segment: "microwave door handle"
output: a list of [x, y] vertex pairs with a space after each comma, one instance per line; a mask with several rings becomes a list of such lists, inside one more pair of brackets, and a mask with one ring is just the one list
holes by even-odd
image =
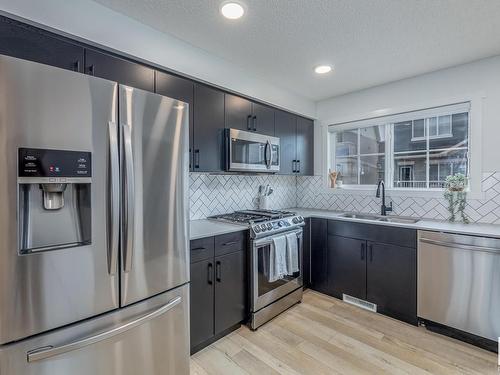
[[109, 134], [109, 153], [110, 175], [109, 193], [110, 197], [109, 214], [110, 229], [111, 234], [109, 239], [108, 248], [108, 273], [112, 275], [116, 274], [118, 257], [119, 231], [119, 211], [120, 207], [119, 198], [120, 191], [119, 182], [119, 161], [118, 138], [118, 130], [116, 122], [108, 122]]
[[135, 189], [134, 184], [135, 184], [133, 160], [132, 146], [131, 125], [123, 125], [125, 164], [125, 193], [126, 197], [125, 224], [126, 241], [124, 245], [124, 272], [128, 272], [131, 270], [132, 262], [132, 256], [134, 239], [135, 195]]
[[269, 169], [271, 166], [272, 160], [271, 149], [271, 145], [269, 141], [266, 142], [265, 151], [265, 156], [264, 154], [266, 166]]

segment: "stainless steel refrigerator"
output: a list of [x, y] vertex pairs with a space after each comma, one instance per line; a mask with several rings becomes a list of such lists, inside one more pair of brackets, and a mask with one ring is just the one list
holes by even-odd
[[94, 77], [0, 55], [0, 375], [86, 375], [189, 374], [189, 325], [188, 198], [188, 104], [176, 100]]

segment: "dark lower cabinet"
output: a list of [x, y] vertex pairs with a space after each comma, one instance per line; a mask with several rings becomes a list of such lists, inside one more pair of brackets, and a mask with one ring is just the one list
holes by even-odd
[[248, 285], [247, 281], [246, 260], [247, 255], [246, 246], [247, 231], [194, 240], [191, 241], [191, 275], [190, 292], [191, 353], [195, 353], [239, 326], [247, 318], [247, 291]]
[[[310, 260], [311, 264], [310, 287], [320, 292], [342, 299], [345, 294], [376, 304], [378, 312], [415, 325], [417, 324], [416, 298], [416, 271], [417, 267], [416, 250], [416, 230], [371, 224], [311, 218], [311, 241]], [[323, 247], [323, 241], [328, 242]]]
[[239, 251], [215, 258], [215, 332], [217, 333], [225, 331], [245, 320], [246, 306], [246, 278], [245, 259], [246, 253], [243, 251]]
[[311, 287], [311, 231], [311, 218], [305, 218], [305, 225], [303, 228], [303, 271], [303, 285], [304, 289]]
[[98, 77], [114, 81], [129, 86], [152, 92], [154, 92], [154, 70], [146, 66], [98, 51], [90, 49], [85, 49], [85, 73]]
[[191, 342], [191, 348], [196, 347], [205, 342], [214, 336], [214, 263], [212, 259], [191, 263], [190, 303], [190, 320]]
[[25, 24], [10, 19], [6, 17], [0, 16], [0, 54], [6, 55], [53, 66], [79, 72], [83, 72], [84, 51], [83, 47], [65, 40], [53, 34]]
[[328, 294], [328, 276], [327, 253], [327, 225], [328, 221], [326, 219], [316, 218], [311, 218], [310, 237], [311, 237], [310, 242], [310, 285], [311, 289]]
[[417, 324], [416, 315], [416, 249], [394, 245], [372, 242], [368, 242], [366, 281], [366, 300], [376, 304], [379, 312], [413, 324]]
[[221, 91], [208, 86], [196, 83], [194, 87], [194, 115], [193, 138], [193, 170], [199, 172], [215, 172], [223, 170], [224, 120], [224, 93]]
[[366, 241], [338, 236], [328, 235], [328, 287], [330, 294], [338, 298], [342, 299], [342, 295], [345, 294], [362, 299], [366, 299]]

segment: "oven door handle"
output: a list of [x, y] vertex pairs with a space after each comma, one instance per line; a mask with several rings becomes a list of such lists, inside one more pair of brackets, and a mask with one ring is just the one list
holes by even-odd
[[298, 238], [302, 237], [303, 230], [302, 229], [298, 229], [293, 231], [283, 232], [277, 235], [270, 237], [263, 238], [259, 240], [255, 240], [253, 243], [254, 247], [260, 247], [272, 244], [273, 242], [273, 238], [275, 238], [286, 234], [290, 234], [292, 233], [296, 234]]

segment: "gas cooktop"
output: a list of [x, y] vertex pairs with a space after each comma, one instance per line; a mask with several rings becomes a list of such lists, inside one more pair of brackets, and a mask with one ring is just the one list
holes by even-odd
[[286, 211], [266, 210], [243, 210], [232, 213], [212, 216], [207, 218], [209, 219], [250, 226], [251, 234], [251, 238], [256, 238], [266, 236], [273, 234], [292, 230], [304, 225], [304, 219], [299, 215], [293, 212]]

